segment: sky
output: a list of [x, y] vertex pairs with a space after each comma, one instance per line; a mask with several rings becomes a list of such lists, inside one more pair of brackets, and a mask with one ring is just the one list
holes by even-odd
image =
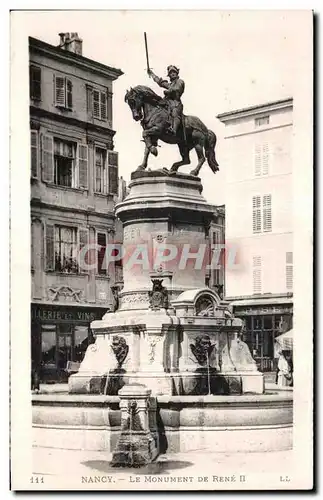
[[[163, 92], [146, 74], [146, 62], [143, 33], [147, 31], [150, 63], [156, 75], [166, 76], [166, 68], [171, 63], [180, 68], [180, 76], [185, 82], [185, 92], [182, 98], [185, 114], [197, 115], [218, 137], [217, 158], [221, 171], [213, 175], [206, 162], [202, 168], [200, 174], [204, 188], [203, 194], [210, 203], [223, 204], [226, 200], [226, 189], [224, 153], [225, 149], [225, 126], [215, 117], [220, 113], [240, 108], [294, 96], [298, 82], [300, 44], [304, 27], [304, 11], [283, 10], [186, 11], [28, 11], [23, 13], [26, 34], [55, 45], [59, 42], [58, 32], [77, 32], [83, 40], [83, 55], [122, 70], [125, 74], [113, 83], [113, 127], [116, 131], [115, 148], [119, 153], [119, 172], [128, 182], [131, 173], [141, 162], [145, 146], [141, 140], [142, 127], [133, 121], [129, 106], [123, 101], [127, 88], [140, 84], [150, 86], [157, 92]], [[160, 143], [158, 158], [149, 157], [149, 168], [169, 167], [180, 158], [177, 146]], [[191, 165], [179, 169], [187, 173], [197, 165], [196, 153], [191, 151]]]

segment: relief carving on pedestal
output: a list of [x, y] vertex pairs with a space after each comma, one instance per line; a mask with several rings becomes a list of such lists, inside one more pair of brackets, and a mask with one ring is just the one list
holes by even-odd
[[163, 279], [156, 278], [152, 278], [153, 288], [149, 293], [148, 291], [150, 308], [153, 309], [168, 308], [168, 292], [166, 288], [162, 286]]
[[195, 344], [190, 344], [190, 348], [198, 363], [202, 366], [208, 366], [210, 358], [215, 346], [211, 343], [209, 335], [202, 335], [195, 338]]
[[126, 342], [125, 338], [120, 336], [113, 336], [112, 341], [111, 347], [114, 354], [116, 358], [118, 365], [120, 369], [125, 361], [129, 351], [129, 347]]
[[149, 359], [150, 364], [151, 364], [155, 361], [156, 347], [158, 343], [162, 340], [162, 337], [160, 336], [156, 336], [152, 337], [147, 337], [147, 341], [149, 345], [148, 359]]

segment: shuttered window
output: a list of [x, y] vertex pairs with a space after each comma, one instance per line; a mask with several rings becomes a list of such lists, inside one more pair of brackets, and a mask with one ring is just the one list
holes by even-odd
[[118, 153], [113, 151], [108, 151], [108, 191], [109, 193], [114, 195], [118, 195]]
[[78, 183], [77, 187], [81, 189], [87, 189], [88, 185], [88, 146], [84, 144], [78, 144]]
[[38, 153], [39, 149], [38, 144], [38, 131], [36, 130], [31, 130], [30, 133], [31, 153], [31, 177], [33, 178], [37, 178], [38, 176]]
[[43, 134], [42, 137], [42, 180], [47, 183], [54, 183], [54, 150], [53, 137], [45, 134]]
[[254, 196], [252, 200], [253, 208], [253, 233], [268, 232], [272, 232], [272, 199], [271, 194], [261, 196]]
[[271, 199], [271, 195], [266, 195], [264, 196], [263, 197], [263, 231], [266, 232], [270, 232], [272, 229], [272, 214]]
[[51, 271], [53, 271], [55, 266], [54, 248], [55, 240], [54, 234], [55, 226], [50, 224], [46, 224], [46, 230], [45, 234], [46, 242], [45, 246], [46, 248], [46, 270]]
[[92, 91], [93, 101], [93, 107], [92, 105], [93, 117], [94, 117], [101, 120], [107, 120], [107, 93], [104, 91], [102, 91], [95, 89]]
[[37, 100], [41, 100], [41, 68], [34, 66], [30, 66], [29, 70], [30, 82], [30, 99]]
[[[42, 146], [42, 181], [48, 183], [53, 183], [59, 186], [76, 188], [77, 189], [88, 189], [88, 146], [85, 144], [61, 140], [53, 137], [49, 135], [43, 134], [41, 142]], [[35, 161], [35, 153], [32, 152], [33, 157], [32, 162]]]
[[253, 259], [253, 293], [261, 293], [262, 289], [262, 268], [261, 270], [262, 261], [261, 256], [254, 256]]
[[269, 174], [269, 160], [270, 156], [269, 151], [269, 147], [268, 143], [260, 143], [262, 144], [257, 144], [255, 145], [254, 156], [254, 175], [258, 177], [260, 176], [264, 176]]
[[254, 196], [253, 199], [253, 233], [256, 233], [261, 232], [261, 197], [259, 196]]
[[288, 290], [292, 290], [293, 288], [293, 252], [286, 252], [286, 289]]
[[106, 163], [107, 151], [104, 149], [100, 148], [96, 147], [95, 150], [95, 192], [103, 194], [107, 194], [108, 190], [107, 165]]
[[100, 248], [99, 250], [98, 248], [97, 265], [97, 270], [98, 274], [103, 275], [107, 274], [107, 264], [105, 260], [105, 256], [107, 241], [107, 236], [105, 233], [99, 232], [97, 234], [97, 244]]
[[86, 251], [85, 247], [88, 245], [89, 241], [89, 232], [87, 228], [80, 228], [79, 231], [79, 240], [78, 244], [79, 248], [79, 258], [78, 260], [80, 272], [87, 272], [87, 267], [90, 263], [90, 257], [91, 255], [89, 251]]
[[54, 98], [55, 106], [64, 108], [68, 109], [72, 109], [73, 105], [72, 92], [72, 88], [73, 88], [71, 80], [63, 76], [54, 75]]

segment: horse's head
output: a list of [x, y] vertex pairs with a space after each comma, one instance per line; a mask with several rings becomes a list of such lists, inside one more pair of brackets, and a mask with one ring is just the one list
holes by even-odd
[[143, 117], [143, 113], [142, 109], [143, 103], [143, 99], [142, 94], [135, 89], [131, 87], [129, 91], [128, 89], [125, 95], [125, 101], [129, 106], [132, 112], [133, 118], [136, 121], [140, 121]]

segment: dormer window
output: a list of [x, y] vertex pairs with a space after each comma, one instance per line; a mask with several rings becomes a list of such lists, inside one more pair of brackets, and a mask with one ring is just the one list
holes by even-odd
[[255, 119], [255, 127], [263, 127], [261, 126], [269, 125], [270, 119], [269, 115], [261, 117]]

